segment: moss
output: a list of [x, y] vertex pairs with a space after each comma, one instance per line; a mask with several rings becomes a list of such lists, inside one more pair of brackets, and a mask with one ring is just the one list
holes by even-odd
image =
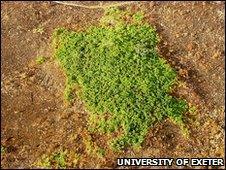
[[150, 126], [156, 122], [168, 117], [183, 127], [183, 114], [188, 108], [187, 104], [184, 100], [178, 99], [170, 95], [173, 85], [177, 83], [176, 73], [164, 59], [157, 53], [157, 46], [159, 39], [155, 29], [144, 21], [141, 13], [132, 14], [128, 11], [124, 12], [114, 9], [109, 9], [105, 14], [99, 26], [93, 26], [82, 32], [69, 31], [65, 29], [58, 29], [54, 34], [55, 56], [66, 73], [67, 77], [65, 96], [68, 100], [74, 99], [73, 89], [78, 86], [77, 94], [84, 102], [86, 107], [90, 114], [89, 124], [92, 130], [103, 133], [110, 133], [120, 131], [124, 132], [111, 142], [114, 149], [122, 149], [128, 146], [139, 146], [143, 141], [147, 133]]
[[1, 155], [4, 155], [5, 154], [7, 149], [5, 148], [7, 147], [1, 146]]
[[46, 60], [47, 59], [43, 56], [38, 56], [36, 59], [36, 63], [39, 64], [43, 64]]
[[41, 159], [37, 161], [34, 165], [34, 166], [44, 168], [58, 168], [63, 169], [61, 168], [65, 169], [67, 164], [67, 160], [68, 158], [66, 154], [67, 154], [67, 150], [63, 151], [61, 151], [55, 152], [49, 155], [43, 154], [45, 155], [42, 155]]

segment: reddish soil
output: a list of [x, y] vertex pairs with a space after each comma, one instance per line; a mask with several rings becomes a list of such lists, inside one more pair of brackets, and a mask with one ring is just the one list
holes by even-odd
[[[52, 2], [1, 2], [1, 42], [1, 57], [1, 93], [2, 97], [1, 104], [1, 146], [5, 151], [1, 155], [1, 168], [27, 168], [36, 167], [35, 163], [44, 154], [48, 155], [60, 149], [66, 149], [80, 156], [79, 160], [70, 167], [83, 168], [116, 167], [116, 157], [188, 157], [224, 157], [225, 124], [224, 119], [225, 76], [224, 25], [224, 3], [204, 2], [146, 2], [130, 5], [135, 10], [144, 10], [148, 21], [156, 27], [161, 39], [159, 50], [162, 55], [177, 71], [182, 83], [174, 92], [178, 97], [186, 99], [190, 104], [197, 107], [197, 112], [193, 114], [186, 114], [186, 122], [190, 134], [187, 139], [180, 133], [180, 128], [169, 120], [157, 123], [151, 129], [140, 151], [129, 149], [119, 153], [115, 153], [108, 148], [106, 143], [107, 137], [102, 135], [92, 134], [87, 131], [87, 114], [81, 100], [77, 99], [72, 106], [65, 104], [63, 96], [65, 77], [58, 65], [52, 58], [51, 36], [55, 28], [62, 27], [75, 30], [84, 29], [90, 25], [97, 24], [103, 13], [103, 9], [89, 9], [63, 5]], [[87, 140], [91, 140], [93, 144], [106, 149], [106, 156], [99, 158], [94, 154], [90, 154], [87, 150]], [[35, 59], [40, 55], [48, 57], [48, 61], [41, 65], [36, 64]]]

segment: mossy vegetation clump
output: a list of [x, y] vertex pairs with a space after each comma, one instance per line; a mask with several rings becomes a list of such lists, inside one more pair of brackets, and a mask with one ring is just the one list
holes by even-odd
[[124, 12], [114, 8], [106, 11], [99, 25], [90, 27], [85, 31], [71, 31], [64, 29], [57, 29], [54, 35], [55, 56], [66, 73], [67, 79], [65, 94], [66, 99], [72, 101], [76, 93], [84, 102], [85, 106], [89, 113], [89, 126], [90, 130], [104, 133], [118, 133], [117, 137], [111, 143], [114, 149], [121, 149], [128, 146], [140, 146], [144, 139], [151, 125], [156, 122], [168, 117], [178, 124], [183, 125], [183, 114], [188, 108], [187, 104], [184, 100], [178, 99], [170, 95], [172, 88], [177, 83], [176, 73], [164, 59], [160, 57], [157, 51], [157, 44], [159, 40], [155, 29], [143, 20], [143, 14], [139, 12], [134, 14], [128, 12]]

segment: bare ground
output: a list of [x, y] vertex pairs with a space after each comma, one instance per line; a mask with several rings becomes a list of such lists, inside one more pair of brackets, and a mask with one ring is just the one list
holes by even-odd
[[[224, 124], [224, 103], [225, 83], [224, 78], [225, 62], [224, 39], [224, 3], [202, 2], [149, 2], [130, 5], [134, 10], [144, 10], [148, 21], [157, 28], [158, 32], [162, 38], [159, 48], [160, 53], [177, 71], [183, 83], [175, 91], [175, 95], [185, 99], [192, 105], [196, 106], [198, 111], [194, 114], [186, 114], [186, 120], [190, 133], [189, 139], [182, 136], [179, 127], [168, 120], [156, 124], [150, 131], [141, 149], [137, 151], [130, 149], [126, 150], [121, 153], [115, 153], [108, 149], [106, 142], [108, 137], [89, 133], [87, 129], [87, 114], [81, 100], [77, 99], [73, 106], [68, 106], [63, 99], [63, 94], [65, 77], [57, 63], [51, 59], [52, 53], [50, 46], [52, 32], [55, 28], [64, 27], [71, 29], [83, 29], [90, 25], [97, 24], [103, 13], [103, 9], [88, 9], [62, 5], [51, 2], [1, 2], [1, 39], [2, 43], [1, 48], [2, 57], [1, 61], [1, 93], [2, 97], [1, 120], [1, 145], [7, 150], [1, 154], [2, 168], [24, 168], [35, 167], [34, 163], [44, 154], [50, 154], [62, 148], [67, 149], [80, 156], [79, 160], [71, 166], [81, 168], [116, 167], [116, 157], [131, 157], [224, 157], [225, 122]], [[106, 149], [106, 155], [100, 158], [87, 151], [87, 141], [92, 141], [93, 144]], [[48, 61], [41, 65], [35, 64], [35, 58], [40, 55], [48, 57]]]

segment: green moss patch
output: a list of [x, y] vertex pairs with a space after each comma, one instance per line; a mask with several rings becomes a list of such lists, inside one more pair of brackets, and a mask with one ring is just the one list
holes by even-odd
[[103, 17], [99, 26], [92, 26], [85, 31], [76, 32], [63, 29], [59, 29], [54, 33], [55, 56], [64, 70], [67, 76], [67, 80], [65, 92], [65, 96], [69, 101], [75, 97], [73, 91], [75, 90], [77, 95], [84, 101], [86, 109], [89, 111], [89, 126], [90, 130], [102, 133], [109, 133], [118, 132], [117, 138], [111, 141], [113, 148], [120, 149], [129, 146], [139, 146], [144, 140], [150, 126], [157, 121], [161, 121], [164, 118], [168, 117], [181, 125], [183, 124], [183, 114], [188, 108], [185, 101], [174, 97], [168, 94], [172, 91], [173, 86], [177, 82], [176, 73], [164, 59], [158, 54], [157, 49], [158, 37], [154, 28], [147, 23], [144, 22], [142, 13], [132, 14], [128, 12], [123, 12], [116, 9], [109, 9]]

